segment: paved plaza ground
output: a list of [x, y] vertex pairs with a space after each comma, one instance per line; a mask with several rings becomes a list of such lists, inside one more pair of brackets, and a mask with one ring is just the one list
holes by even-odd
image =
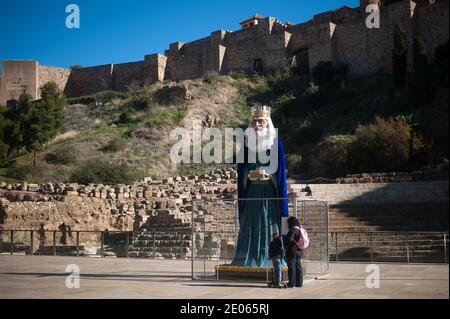
[[[153, 260], [105, 258], [33, 256], [20, 256], [0, 255], [0, 298], [176, 298], [180, 299], [215, 298], [219, 299], [274, 298], [290, 299], [305, 298], [441, 298], [449, 299], [449, 266], [445, 264], [416, 264], [382, 263], [378, 264], [380, 273], [380, 288], [366, 288], [366, 278], [371, 274], [365, 271], [368, 264], [360, 263], [331, 263], [329, 275], [306, 281], [303, 288], [287, 289], [268, 289], [263, 282], [191, 281], [191, 261], [167, 260]], [[77, 264], [80, 270], [80, 288], [66, 289], [66, 279], [68, 275], [65, 268], [70, 264]]]

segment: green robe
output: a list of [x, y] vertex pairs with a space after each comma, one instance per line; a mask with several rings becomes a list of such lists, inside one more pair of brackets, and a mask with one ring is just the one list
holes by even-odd
[[269, 268], [273, 266], [268, 256], [268, 249], [274, 232], [280, 233], [280, 228], [281, 219], [277, 201], [272, 199], [277, 197], [277, 190], [276, 175], [271, 175], [271, 180], [265, 181], [252, 181], [247, 178], [249, 171], [257, 168], [256, 163], [248, 163], [244, 171], [244, 182], [247, 192], [247, 197], [244, 211], [239, 222], [240, 227], [234, 259], [231, 265], [234, 266], [258, 268]]

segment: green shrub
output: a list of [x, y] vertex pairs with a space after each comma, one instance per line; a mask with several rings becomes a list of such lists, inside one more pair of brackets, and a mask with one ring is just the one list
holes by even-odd
[[128, 110], [121, 113], [116, 121], [116, 124], [127, 124], [135, 122], [131, 111]]
[[139, 172], [135, 169], [124, 162], [119, 163], [98, 158], [96, 159], [89, 159], [73, 170], [70, 177], [70, 181], [82, 184], [96, 183], [119, 184], [130, 184], [136, 180], [139, 176]]
[[164, 111], [160, 112], [155, 114], [145, 123], [146, 127], [160, 126], [163, 125], [169, 125], [171, 121], [170, 122], [170, 117], [168, 112]]
[[276, 116], [275, 114], [274, 119], [278, 120], [278, 119], [282, 122], [279, 124], [284, 124], [288, 123], [290, 119], [292, 119], [296, 112], [296, 98], [292, 95], [282, 95], [278, 97], [278, 98], [273, 105], [274, 105], [276, 112]]
[[181, 107], [177, 107], [172, 113], [171, 116], [171, 120], [174, 125], [179, 125], [185, 116], [187, 111], [187, 106], [179, 106]]
[[53, 164], [56, 165], [67, 165], [75, 163], [78, 161], [78, 151], [74, 150], [73, 146], [65, 146], [48, 153], [44, 156], [47, 163]]
[[7, 177], [13, 178], [24, 181], [35, 181], [36, 179], [40, 179], [42, 176], [43, 172], [42, 168], [35, 166], [37, 167], [31, 166], [15, 166], [17, 167], [12, 167], [7, 169], [6, 174]]
[[118, 99], [119, 98], [124, 99], [128, 97], [129, 96], [125, 93], [116, 91], [103, 91], [105, 92], [100, 92], [95, 94], [67, 99], [68, 104], [79, 104], [90, 105], [91, 107], [100, 106], [102, 105], [110, 102], [114, 99]]
[[399, 171], [406, 169], [408, 165], [410, 138], [411, 140], [411, 130], [408, 124], [401, 120], [397, 120], [390, 119], [386, 120], [376, 116], [375, 123], [364, 125], [359, 125], [355, 134], [356, 141], [352, 144], [351, 155], [354, 169], [360, 171], [374, 172]]
[[283, 66], [285, 67], [280, 67], [275, 70], [274, 74], [268, 76], [267, 81], [267, 85], [269, 90], [275, 94], [281, 94], [290, 90], [286, 89], [291, 86], [293, 71], [292, 67], [288, 66]]
[[118, 152], [124, 149], [125, 147], [125, 142], [123, 139], [119, 138], [115, 137], [117, 138], [114, 138], [107, 144], [101, 149], [101, 151], [106, 152], [113, 153]]
[[67, 102], [69, 105], [78, 104], [88, 105], [94, 103], [95, 101], [95, 97], [92, 95], [88, 95], [90, 96], [86, 96], [71, 98], [67, 99]]
[[298, 129], [296, 135], [297, 141], [300, 145], [303, 144], [309, 144], [319, 142], [324, 134], [326, 128], [331, 119], [327, 116], [323, 114], [319, 114], [316, 116], [312, 116], [307, 119], [303, 122], [302, 127]]
[[305, 90], [303, 94], [304, 97], [311, 97], [319, 93], [319, 86], [314, 84], [314, 82], [310, 82], [308, 87]]
[[[186, 102], [186, 94], [187, 88], [183, 85], [172, 85], [170, 86], [165, 86], [154, 91], [151, 95], [154, 101], [161, 105], [171, 106], [178, 105], [182, 104]], [[214, 92], [216, 91], [210, 88], [209, 87], [209, 91]]]
[[220, 81], [220, 76], [218, 72], [214, 71], [208, 71], [204, 73], [202, 78], [204, 82], [209, 83], [207, 84], [215, 85], [219, 83]]
[[104, 91], [106, 92], [101, 92], [96, 94], [95, 96], [97, 100], [98, 101], [105, 104], [110, 102], [114, 99], [118, 99], [119, 98], [123, 99], [127, 97], [127, 94], [122, 92], [112, 91]]
[[187, 109], [187, 105], [182, 106], [166, 108], [156, 108], [152, 110], [150, 119], [147, 120], [145, 124], [148, 127], [158, 126], [165, 125], [179, 125], [179, 124], [185, 116]]
[[355, 137], [351, 135], [333, 135], [325, 138], [315, 146], [312, 152], [310, 160], [310, 172], [312, 176], [331, 178], [342, 176], [351, 172], [352, 169], [349, 158], [349, 150], [351, 146], [355, 141]]
[[9, 147], [7, 144], [0, 140], [0, 165], [4, 165], [4, 164], [6, 161], [8, 153]]
[[321, 61], [315, 67], [312, 72], [312, 76], [316, 84], [320, 86], [328, 86], [338, 84], [342, 87], [346, 80], [348, 71], [348, 66], [344, 65], [334, 66], [332, 62], [328, 61], [327, 62]]
[[300, 154], [286, 154], [286, 165], [287, 171], [289, 175], [295, 174], [299, 174], [301, 172], [302, 164], [302, 155]]
[[235, 80], [246, 80], [247, 78], [247, 77], [246, 73], [241, 70], [233, 70], [228, 74]]
[[312, 72], [312, 76], [314, 80], [315, 83], [321, 86], [329, 83], [330, 79], [334, 78], [335, 74], [334, 75], [335, 71], [332, 62], [326, 62], [320, 61], [314, 68]]
[[147, 96], [138, 94], [125, 104], [124, 107], [129, 109], [133, 109], [138, 111], [142, 110], [146, 110], [150, 105], [150, 101], [148, 97]]

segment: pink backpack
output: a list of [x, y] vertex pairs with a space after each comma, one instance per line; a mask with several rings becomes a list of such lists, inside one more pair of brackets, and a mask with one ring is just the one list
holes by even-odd
[[298, 241], [296, 242], [296, 246], [301, 250], [302, 250], [308, 247], [310, 242], [309, 239], [308, 234], [306, 230], [303, 226], [297, 227], [299, 226], [295, 226], [295, 228], [299, 229], [300, 233], [300, 237]]

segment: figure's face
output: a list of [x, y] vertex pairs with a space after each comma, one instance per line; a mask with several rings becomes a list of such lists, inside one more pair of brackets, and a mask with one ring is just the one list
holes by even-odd
[[254, 117], [252, 120], [251, 125], [255, 130], [256, 131], [261, 131], [266, 128], [267, 128], [268, 124], [268, 121], [263, 117]]

